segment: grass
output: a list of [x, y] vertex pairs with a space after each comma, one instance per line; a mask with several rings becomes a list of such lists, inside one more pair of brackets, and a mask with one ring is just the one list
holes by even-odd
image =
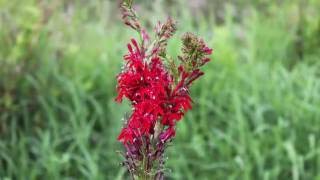
[[[195, 22], [187, 9], [178, 10], [179, 29], [178, 36], [185, 31], [192, 31], [203, 36], [214, 50], [213, 61], [204, 70], [207, 74], [192, 88], [192, 96], [195, 102], [194, 107], [178, 125], [177, 136], [168, 151], [167, 176], [171, 179], [320, 179], [320, 84], [318, 44], [320, 40], [317, 34], [319, 26], [315, 25], [320, 18], [311, 12], [306, 14], [303, 57], [299, 57], [296, 49], [298, 22], [296, 18], [298, 4], [294, 1], [285, 3], [280, 8], [272, 2], [266, 15], [253, 6], [248, 16], [240, 21], [234, 20], [234, 6], [228, 6], [223, 24], [218, 24], [199, 15]], [[125, 104], [120, 105], [114, 102], [115, 92], [115, 76], [119, 72], [125, 47], [133, 32], [125, 30], [125, 27], [108, 19], [113, 17], [104, 12], [113, 11], [114, 4], [110, 1], [94, 1], [85, 6], [80, 1], [65, 7], [74, 8], [72, 19], [69, 21], [64, 8], [58, 4], [49, 22], [40, 24], [44, 14], [34, 1], [26, 0], [23, 4], [18, 1], [3, 1], [0, 5], [1, 25], [0, 34], [0, 63], [1, 67], [0, 74], [0, 179], [123, 179], [127, 176], [125, 170], [120, 167], [121, 157], [115, 152], [122, 149], [116, 139], [122, 124], [121, 120], [130, 107]], [[180, 45], [178, 37], [170, 42], [170, 52], [174, 55], [178, 54]], [[166, 7], [157, 9], [160, 17], [164, 16]], [[318, 5], [316, 1], [312, 5]]]

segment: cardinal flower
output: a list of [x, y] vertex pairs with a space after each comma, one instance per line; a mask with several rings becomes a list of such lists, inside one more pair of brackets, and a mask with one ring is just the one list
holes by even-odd
[[137, 31], [140, 34], [141, 42], [137, 42], [134, 38], [127, 46], [128, 52], [124, 57], [125, 63], [121, 72], [117, 77], [117, 89], [118, 95], [115, 100], [121, 103], [124, 97], [129, 100], [132, 107], [132, 111], [118, 137], [118, 140], [123, 143], [126, 150], [124, 156], [126, 160], [122, 163], [127, 167], [132, 179], [143, 177], [149, 179], [163, 179], [164, 152], [166, 147], [172, 140], [176, 133], [176, 125], [188, 111], [192, 109], [192, 101], [189, 91], [191, 84], [197, 79], [204, 74], [199, 68], [210, 61], [209, 55], [212, 53], [212, 49], [207, 46], [204, 41], [191, 33], [186, 33], [182, 38], [183, 45], [182, 50], [182, 55], [178, 57], [179, 63], [166, 55], [167, 42], [173, 35], [176, 30], [176, 24], [170, 17], [164, 24], [158, 23], [155, 28], [156, 40], [151, 43], [149, 34], [141, 27], [134, 10], [132, 8], [132, 0], [128, 0], [123, 2], [121, 7], [125, 24]]

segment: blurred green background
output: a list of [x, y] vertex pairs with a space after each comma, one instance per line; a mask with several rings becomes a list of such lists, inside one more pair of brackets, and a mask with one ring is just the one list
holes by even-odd
[[[167, 153], [167, 179], [255, 179], [278, 179], [309, 180], [320, 180], [320, 1], [316, 0], [258, 0], [254, 1], [244, 0], [235, 1], [227, 0], [137, 0], [136, 7], [147, 28], [151, 31], [155, 22], [171, 14], [179, 23], [177, 36], [169, 42], [169, 51], [174, 58], [180, 51], [180, 38], [183, 32], [190, 31], [202, 36], [214, 50], [213, 59], [204, 70], [206, 74], [192, 87], [192, 96], [195, 102], [194, 107], [178, 125], [177, 136]], [[112, 179], [127, 179], [126, 170], [120, 167], [121, 158], [116, 151], [121, 150], [121, 145], [116, 139], [122, 125], [122, 117], [131, 110], [127, 103], [121, 104], [114, 103], [115, 91], [115, 78], [122, 64], [122, 57], [126, 51], [126, 43], [136, 34], [121, 24], [117, 1], [105, 0], [0, 0], [0, 179], [10, 180], [15, 179]]]

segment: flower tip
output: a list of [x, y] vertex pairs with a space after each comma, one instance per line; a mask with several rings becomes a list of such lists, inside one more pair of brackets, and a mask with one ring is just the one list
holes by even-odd
[[137, 41], [133, 38], [132, 37], [131, 41], [134, 46], [137, 47], [138, 45]]
[[150, 38], [148, 34], [145, 29], [142, 29], [141, 32], [142, 39], [147, 42], [151, 39]]
[[208, 47], [205, 47], [204, 49], [204, 53], [208, 54], [206, 55], [211, 55], [213, 51], [214, 50]]
[[133, 51], [131, 44], [127, 44], [127, 47], [130, 53], [134, 52]]

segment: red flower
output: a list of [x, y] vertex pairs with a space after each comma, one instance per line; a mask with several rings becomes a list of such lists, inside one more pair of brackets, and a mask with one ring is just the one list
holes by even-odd
[[[140, 136], [145, 136], [149, 137], [153, 135], [156, 122], [158, 119], [162, 118], [160, 122], [165, 126], [174, 127], [176, 121], [181, 119], [185, 112], [192, 108], [191, 103], [192, 101], [188, 93], [188, 85], [199, 75], [196, 71], [190, 74], [183, 72], [181, 80], [176, 87], [173, 87], [173, 83], [172, 78], [166, 70], [159, 57], [155, 56], [149, 62], [145, 62], [144, 52], [141, 51], [134, 39], [132, 39], [130, 44], [128, 44], [129, 53], [124, 58], [127, 62], [122, 73], [119, 74], [118, 79], [118, 94], [117, 101], [121, 102], [124, 96], [131, 101], [134, 110], [127, 122], [127, 126], [123, 129], [118, 138], [122, 143], [132, 143], [134, 139]], [[171, 131], [174, 131], [173, 127]]]
[[204, 74], [198, 68], [206, 63], [211, 59], [204, 56], [211, 54], [212, 50], [206, 46], [202, 40], [199, 40], [200, 44], [199, 52], [202, 53], [199, 63], [192, 63], [193, 67], [191, 72], [187, 72], [183, 66], [179, 66], [179, 73], [180, 77], [178, 82], [174, 86], [173, 78], [167, 71], [160, 58], [157, 54], [152, 53], [151, 59], [146, 57], [143, 48], [139, 48], [138, 44], [133, 38], [130, 45], [128, 44], [129, 53], [124, 56], [126, 63], [122, 72], [118, 76], [118, 88], [117, 86], [118, 95], [116, 101], [121, 102], [123, 97], [128, 98], [131, 102], [134, 110], [128, 120], [126, 127], [124, 127], [119, 136], [118, 140], [124, 143], [131, 143], [142, 136], [149, 139], [155, 133], [155, 125], [158, 120], [164, 127], [168, 127], [165, 140], [175, 135], [174, 128], [176, 121], [179, 121], [188, 110], [192, 109], [192, 100], [189, 94], [189, 87], [192, 82]]

